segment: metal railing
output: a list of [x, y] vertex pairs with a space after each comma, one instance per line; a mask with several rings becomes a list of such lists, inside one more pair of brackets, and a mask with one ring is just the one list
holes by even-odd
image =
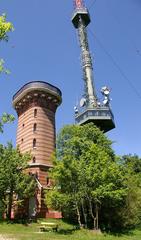
[[106, 107], [102, 107], [104, 108], [97, 108], [93, 109], [89, 108], [85, 109], [85, 111], [78, 113], [75, 117], [76, 123], [78, 123], [86, 119], [87, 118], [91, 118], [93, 117], [98, 120], [99, 119], [109, 119], [109, 118], [114, 121], [114, 117], [112, 112], [110, 108]]

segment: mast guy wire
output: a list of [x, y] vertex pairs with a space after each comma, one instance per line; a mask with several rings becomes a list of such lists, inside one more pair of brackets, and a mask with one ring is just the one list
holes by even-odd
[[137, 96], [141, 99], [141, 95], [134, 85], [124, 72], [120, 66], [113, 57], [104, 46], [101, 41], [97, 38], [96, 34], [94, 33], [89, 29], [89, 31], [91, 34], [96, 40], [101, 48], [109, 58], [112, 62], [114, 66], [115, 66], [122, 76], [128, 83], [132, 89], [133, 89]]

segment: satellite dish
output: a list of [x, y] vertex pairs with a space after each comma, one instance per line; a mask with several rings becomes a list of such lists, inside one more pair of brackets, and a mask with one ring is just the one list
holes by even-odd
[[104, 94], [107, 95], [111, 94], [110, 93], [109, 89], [105, 89], [107, 90], [104, 90]]
[[104, 99], [103, 102], [104, 105], [107, 105], [108, 103], [108, 99]]
[[107, 87], [105, 86], [101, 88], [101, 90], [102, 94], [107, 95], [111, 94], [110, 93], [110, 89]]
[[86, 99], [84, 98], [83, 97], [80, 101], [80, 107], [84, 107], [84, 106], [86, 103]]
[[75, 105], [74, 110], [75, 114], [78, 114], [78, 109]]
[[97, 103], [98, 108], [99, 107], [101, 106], [101, 102], [99, 100]]

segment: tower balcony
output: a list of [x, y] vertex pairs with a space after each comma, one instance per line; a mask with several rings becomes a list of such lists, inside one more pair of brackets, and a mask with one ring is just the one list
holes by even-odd
[[88, 107], [82, 112], [75, 115], [75, 120], [76, 124], [82, 125], [87, 123], [92, 122], [99, 128], [104, 132], [107, 132], [115, 128], [114, 117], [112, 112], [110, 108], [106, 106], [103, 106], [95, 108]]

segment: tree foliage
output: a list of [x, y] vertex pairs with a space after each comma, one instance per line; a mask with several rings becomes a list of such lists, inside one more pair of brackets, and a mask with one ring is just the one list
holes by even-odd
[[127, 188], [124, 179], [123, 168], [118, 164], [117, 159], [111, 147], [112, 143], [101, 131], [92, 124], [88, 124], [83, 126], [67, 126], [63, 128], [58, 136], [56, 157], [54, 161], [54, 167], [51, 174], [55, 185], [52, 191], [47, 192], [46, 199], [46, 203], [50, 206], [65, 211], [69, 205], [70, 214], [74, 213], [77, 217], [78, 222], [81, 228], [82, 223], [87, 226], [89, 223], [93, 222], [93, 228], [99, 228], [99, 215], [103, 202], [108, 201], [115, 204], [120, 205], [127, 193]]
[[[34, 179], [30, 176], [26, 174], [25, 170], [27, 166], [27, 162], [31, 159], [29, 154], [21, 154], [18, 149], [13, 148], [11, 143], [9, 143], [6, 147], [0, 146], [0, 195], [1, 203], [7, 210], [7, 215], [9, 219], [11, 216], [11, 211], [13, 203], [14, 197], [21, 202], [24, 198], [28, 198], [30, 196], [34, 195], [36, 185]], [[18, 201], [15, 202], [18, 203]]]
[[[0, 16], [0, 41], [8, 41], [8, 34], [9, 32], [14, 30], [13, 26], [11, 22], [7, 22], [6, 17], [6, 15], [4, 14]], [[8, 75], [9, 71], [10, 70], [5, 69], [4, 64], [4, 60], [2, 59], [0, 59], [0, 73], [7, 73]]]
[[0, 41], [5, 40], [3, 41], [8, 41], [8, 32], [12, 31], [14, 29], [12, 23], [11, 22], [7, 22], [6, 19], [6, 15], [4, 14], [0, 16]]
[[126, 177], [126, 183], [128, 190], [127, 195], [124, 206], [121, 210], [121, 212], [120, 210], [121, 216], [122, 220], [123, 218], [124, 226], [127, 227], [135, 226], [141, 223], [141, 158], [136, 155], [134, 155], [128, 154], [130, 155], [125, 155], [121, 157], [121, 162], [124, 168], [125, 173]]
[[[11, 22], [7, 22], [6, 17], [6, 15], [4, 14], [0, 16], [0, 41], [8, 41], [8, 34], [9, 32], [14, 30], [13, 24]], [[14, 120], [14, 116], [6, 113], [4, 113], [0, 119], [0, 132], [3, 132], [3, 127], [4, 123], [11, 122]], [[0, 59], [0, 73], [4, 73], [8, 74], [9, 73], [9, 69], [8, 71], [4, 66], [4, 62], [5, 63], [3, 59]]]
[[5, 123], [10, 123], [14, 121], [15, 117], [12, 115], [7, 113], [3, 113], [2, 117], [0, 119], [0, 133], [3, 133], [3, 128]]

